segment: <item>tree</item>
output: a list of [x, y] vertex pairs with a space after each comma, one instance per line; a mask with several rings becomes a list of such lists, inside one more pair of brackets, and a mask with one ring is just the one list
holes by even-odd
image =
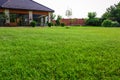
[[112, 21], [107, 19], [108, 20], [104, 20], [102, 24], [102, 26], [107, 27], [111, 27], [112, 23]]
[[52, 20], [54, 20], [56, 16], [55, 14], [52, 14], [51, 17]]
[[88, 15], [89, 19], [91, 19], [95, 18], [97, 14], [95, 13], [97, 12], [89, 12]]
[[96, 15], [96, 12], [89, 12], [88, 15], [88, 19], [87, 19], [85, 24], [91, 26], [100, 26], [102, 22], [101, 19], [97, 18], [96, 17], [97, 13]]
[[63, 17], [59, 15], [57, 16], [56, 25], [59, 26], [60, 26], [60, 21], [62, 18]]
[[112, 6], [110, 6], [102, 16], [103, 19], [109, 19], [113, 21], [116, 21], [120, 23], [120, 1], [116, 6], [116, 4]]

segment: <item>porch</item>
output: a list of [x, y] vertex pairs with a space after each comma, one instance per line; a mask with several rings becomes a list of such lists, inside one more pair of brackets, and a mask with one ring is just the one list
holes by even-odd
[[40, 11], [35, 11], [21, 10], [6, 9], [2, 9], [4, 10], [0, 10], [0, 26], [29, 26], [32, 21], [36, 21], [37, 22], [37, 26], [46, 26], [48, 21], [49, 23], [51, 20], [50, 15], [51, 17], [51, 13], [50, 12]]

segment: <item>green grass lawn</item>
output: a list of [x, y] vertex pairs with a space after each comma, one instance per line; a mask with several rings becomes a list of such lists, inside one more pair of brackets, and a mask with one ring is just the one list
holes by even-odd
[[120, 80], [120, 28], [114, 28], [94, 27], [72, 27], [69, 29], [57, 27], [56, 29], [55, 27], [49, 28], [20, 28], [13, 27], [15, 28], [0, 28], [0, 80]]

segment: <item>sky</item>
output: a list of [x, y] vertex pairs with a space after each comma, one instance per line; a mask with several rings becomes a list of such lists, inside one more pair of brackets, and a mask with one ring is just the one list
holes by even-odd
[[71, 9], [72, 9], [72, 14], [71, 18], [87, 18], [88, 11], [89, 12], [95, 12], [97, 13], [97, 17], [101, 17], [102, 15], [106, 10], [108, 8], [112, 5], [117, 4], [119, 1], [120, 3], [120, 0], [33, 0], [48, 7], [56, 11], [53, 13], [56, 15], [60, 15], [64, 18], [67, 18], [66, 14], [65, 16], [66, 10]]

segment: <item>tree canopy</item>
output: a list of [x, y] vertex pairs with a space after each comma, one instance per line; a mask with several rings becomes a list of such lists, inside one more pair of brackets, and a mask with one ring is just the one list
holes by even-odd
[[97, 14], [95, 13], [97, 12], [89, 12], [88, 15], [89, 19], [91, 19], [95, 18]]
[[95, 12], [88, 12], [88, 19], [87, 19], [85, 24], [91, 26], [100, 26], [101, 24], [101, 20], [95, 16], [98, 14]]
[[119, 3], [109, 7], [103, 15], [102, 18], [104, 19], [108, 19], [119, 22], [120, 24], [120, 1]]

